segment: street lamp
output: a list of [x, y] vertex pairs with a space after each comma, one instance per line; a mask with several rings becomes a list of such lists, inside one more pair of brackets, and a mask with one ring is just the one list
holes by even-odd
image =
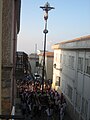
[[42, 91], [43, 93], [44, 85], [44, 77], [45, 63], [45, 57], [46, 43], [46, 34], [48, 33], [47, 26], [48, 12], [49, 11], [52, 9], [54, 9], [54, 7], [50, 7], [50, 4], [47, 2], [44, 6], [40, 6], [41, 9], [42, 7], [43, 11], [45, 11], [44, 17], [45, 23], [45, 29], [43, 31], [44, 35], [45, 33], [44, 42], [44, 47], [43, 58], [43, 62], [42, 75]]

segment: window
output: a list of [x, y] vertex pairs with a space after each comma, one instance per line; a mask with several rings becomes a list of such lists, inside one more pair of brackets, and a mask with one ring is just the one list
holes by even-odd
[[79, 94], [77, 92], [76, 97], [76, 105], [78, 110], [80, 110], [80, 104], [81, 98]]
[[63, 64], [67, 63], [66, 62], [66, 55], [63, 55]]
[[60, 77], [57, 76], [55, 85], [58, 86], [60, 86]]
[[88, 102], [89, 101], [85, 100], [85, 98], [82, 98], [82, 110], [81, 110], [84, 117], [86, 118], [87, 117], [88, 109]]
[[84, 115], [84, 112], [85, 100], [86, 99], [82, 98], [82, 110], [81, 110]]
[[60, 64], [62, 61], [62, 54], [60, 54]]
[[73, 90], [71, 86], [69, 84], [67, 87], [67, 94], [70, 99], [71, 101], [72, 99], [72, 90]]
[[83, 59], [84, 58], [80, 57], [78, 59], [78, 70], [83, 71]]
[[72, 68], [74, 68], [74, 56], [69, 56], [69, 66]]
[[56, 52], [55, 60], [57, 63], [58, 54]]
[[86, 99], [85, 104], [85, 117], [87, 117], [88, 109], [88, 101]]
[[85, 72], [90, 75], [90, 58], [86, 58], [85, 60], [86, 66], [85, 64], [86, 68]]
[[39, 65], [39, 62], [36, 62], [36, 67], [40, 66]]

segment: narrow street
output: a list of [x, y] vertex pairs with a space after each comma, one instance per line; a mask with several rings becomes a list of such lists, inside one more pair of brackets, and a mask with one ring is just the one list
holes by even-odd
[[[31, 114], [27, 116], [25, 116], [25, 120], [59, 120], [59, 117], [58, 116], [54, 116], [53, 118], [48, 119], [46, 113], [44, 113], [40, 116], [39, 117], [37, 112], [37, 115], [35, 117], [31, 117]], [[17, 102], [18, 102], [16, 106], [16, 115], [22, 115], [20, 107], [20, 99], [18, 97]], [[68, 114], [67, 111], [63, 119], [64, 120], [72, 120]]]
[[[60, 119], [63, 114], [63, 119], [64, 120], [72, 120], [68, 114], [67, 109], [67, 105], [64, 110], [64, 101], [65, 101], [64, 97], [57, 92], [58, 91], [48, 90], [48, 92], [44, 92], [42, 95], [42, 91], [39, 90], [38, 87], [39, 89], [39, 85], [38, 83], [33, 86], [31, 85], [33, 85], [30, 81], [30, 83], [25, 82], [27, 83], [24, 83], [19, 86], [19, 91], [20, 89], [18, 96], [18, 98], [16, 98], [16, 115], [20, 115], [24, 117], [25, 119], [26, 120], [62, 120], [62, 119]], [[34, 91], [31, 91], [32, 86]], [[61, 111], [62, 107], [63, 109], [62, 114]], [[54, 101], [58, 100], [57, 103]], [[36, 87], [36, 91], [35, 89]]]

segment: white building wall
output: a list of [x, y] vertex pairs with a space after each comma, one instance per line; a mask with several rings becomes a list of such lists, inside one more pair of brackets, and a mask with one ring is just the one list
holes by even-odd
[[35, 71], [35, 60], [30, 60], [31, 70], [31, 71], [34, 75]]
[[[67, 66], [64, 65], [63, 63], [62, 64], [63, 64], [63, 69], [62, 69], [62, 88], [61, 88], [63, 92], [64, 92], [68, 99], [68, 88], [67, 87], [68, 87], [68, 84], [72, 88], [72, 99], [69, 98], [69, 100], [72, 104], [75, 110], [76, 109], [77, 112], [79, 113], [80, 115], [79, 115], [79, 119], [80, 119], [80, 117], [82, 116], [81, 114], [83, 114], [84, 117], [84, 119], [87, 119], [87, 114], [88, 112], [90, 112], [90, 111], [87, 111], [87, 108], [85, 108], [85, 106], [88, 106], [89, 100], [90, 99], [90, 92], [89, 91], [90, 91], [90, 86], [89, 86], [90, 85], [90, 76], [87, 75], [87, 74], [85, 74], [85, 55], [87, 52], [85, 53], [85, 51], [82, 51], [82, 52], [77, 52], [77, 51], [68, 51], [69, 53], [67, 53], [67, 57], [69, 57], [71, 55], [71, 56], [74, 56], [75, 61], [74, 61], [74, 68], [70, 68], [70, 66], [67, 64]], [[77, 70], [78, 64], [77, 63], [78, 61], [76, 61], [77, 59], [76, 56], [81, 57], [83, 58], [84, 62], [83, 62], [83, 71], [81, 72]], [[82, 105], [83, 103], [82, 103], [84, 98], [84, 110], [86, 109], [87, 113], [85, 113], [85, 111], [84, 111], [84, 114], [82, 113]], [[77, 66], [76, 68], [75, 66]], [[77, 99], [77, 101], [75, 101]], [[77, 104], [76, 106], [75, 104]], [[75, 93], [77, 93], [75, 94]], [[76, 52], [76, 53], [75, 52]], [[90, 53], [89, 53], [90, 54]], [[67, 60], [68, 60], [68, 59]], [[78, 102], [78, 103], [77, 103]], [[86, 105], [87, 104], [87, 105]]]
[[[60, 58], [61, 50], [57, 49], [59, 50], [55, 50], [54, 52], [54, 56], [53, 67], [53, 81], [52, 88], [56, 89], [54, 88], [58, 89], [60, 88], [57, 88], [56, 84], [55, 86], [57, 79], [57, 77], [60, 77]], [[60, 87], [60, 86], [59, 85], [59, 87]]]
[[[75, 117], [75, 120], [90, 120], [90, 73], [87, 74], [86, 71], [86, 59], [89, 59], [88, 63], [89, 68], [90, 67], [90, 49], [86, 49], [89, 48], [90, 48], [90, 40], [85, 40], [87, 41], [79, 41], [70, 43], [60, 44], [61, 50], [60, 48], [56, 49], [54, 49], [54, 64], [56, 64], [56, 68], [53, 68], [53, 84], [54, 88], [60, 88], [60, 89], [64, 94], [68, 101], [69, 107], [69, 112], [71, 113], [72, 117]], [[61, 80], [60, 82], [60, 86], [56, 87], [55, 84], [57, 76], [60, 76]], [[57, 55], [60, 56], [61, 53], [62, 55], [62, 61], [60, 62], [60, 58], [59, 56], [57, 61], [56, 57], [57, 59]], [[58, 65], [60, 69], [61, 66], [62, 70], [61, 72], [59, 69], [56, 69]], [[80, 61], [80, 64], [79, 61], [81, 58], [83, 62]], [[82, 69], [82, 70], [79, 69], [80, 65]], [[82, 48], [84, 49], [79, 49]], [[77, 50], [76, 48], [77, 46]]]
[[45, 60], [46, 60], [46, 64], [45, 67], [46, 65], [46, 70], [47, 80], [51, 79], [52, 81], [53, 73], [53, 57], [49, 57], [47, 56]]
[[[61, 62], [62, 66], [61, 79], [62, 83], [60, 84], [62, 85], [61, 89], [64, 94], [66, 94], [66, 96], [71, 103], [74, 104], [73, 100], [75, 99], [74, 94], [74, 89], [75, 85], [74, 84], [76, 80], [75, 77], [76, 79], [75, 68], [75, 64], [74, 62], [73, 67], [69, 65], [71, 64], [69, 61], [70, 58], [69, 57], [73, 56], [74, 58], [75, 63], [76, 61], [75, 62], [76, 55], [75, 51], [69, 51], [71, 50], [67, 51], [64, 50], [64, 52], [62, 49], [62, 64]], [[68, 85], [71, 89], [72, 87], [72, 94], [73, 92], [72, 97], [71, 99], [69, 98], [68, 97]]]
[[38, 67], [36, 66], [36, 62], [40, 63], [39, 62], [39, 56], [35, 54], [30, 54], [29, 57], [29, 61], [31, 66], [31, 70], [32, 74], [37, 73], [38, 73]]

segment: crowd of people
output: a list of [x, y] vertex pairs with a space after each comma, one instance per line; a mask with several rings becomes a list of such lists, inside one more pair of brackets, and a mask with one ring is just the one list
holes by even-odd
[[20, 99], [21, 99], [21, 107], [22, 115], [26, 116], [31, 115], [32, 120], [35, 117], [39, 117], [39, 118], [44, 114], [46, 114], [48, 120], [53, 119], [55, 115], [58, 117], [58, 120], [63, 120], [66, 110], [66, 101], [63, 95], [63, 93], [59, 94], [56, 90], [52, 90], [49, 86], [46, 86], [42, 92], [40, 84], [39, 82], [27, 81], [24, 81], [20, 82], [18, 86]]

